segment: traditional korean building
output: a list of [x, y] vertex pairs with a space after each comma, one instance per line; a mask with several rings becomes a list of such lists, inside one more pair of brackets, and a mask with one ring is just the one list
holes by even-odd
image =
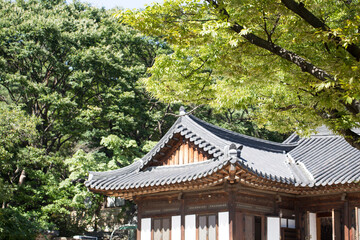
[[329, 240], [359, 240], [360, 220], [360, 151], [350, 146], [342, 137], [334, 135], [325, 128], [318, 129], [318, 133], [304, 139], [294, 134], [282, 143], [273, 142], [242, 135], [213, 125], [183, 113], [155, 147], [141, 159], [126, 167], [108, 172], [90, 172], [86, 186], [93, 192], [132, 200], [138, 205], [138, 240], [290, 240], [294, 239]]

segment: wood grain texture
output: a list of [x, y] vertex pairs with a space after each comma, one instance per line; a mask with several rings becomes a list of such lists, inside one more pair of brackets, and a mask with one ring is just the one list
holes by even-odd
[[213, 158], [213, 156], [197, 146], [193, 143], [181, 136], [176, 137], [177, 140], [172, 140], [171, 145], [166, 145], [160, 152], [160, 153], [155, 156], [154, 159], [157, 159], [157, 162], [153, 162], [150, 166], [154, 166], [163, 165], [163, 166], [170, 165], [179, 165], [199, 162], [207, 160]]

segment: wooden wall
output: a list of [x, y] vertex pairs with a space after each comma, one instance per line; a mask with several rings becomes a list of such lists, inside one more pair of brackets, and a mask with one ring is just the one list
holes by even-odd
[[209, 154], [205, 151], [197, 146], [193, 143], [179, 135], [175, 137], [175, 140], [170, 141], [166, 148], [162, 149], [160, 153], [155, 156], [156, 161], [153, 165], [179, 165], [191, 163], [201, 162], [212, 158], [213, 156]]

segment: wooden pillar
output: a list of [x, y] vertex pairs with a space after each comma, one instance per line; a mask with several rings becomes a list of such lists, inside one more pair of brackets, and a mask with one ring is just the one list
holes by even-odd
[[297, 237], [295, 238], [300, 239], [302, 239], [302, 235], [301, 234], [303, 226], [304, 228], [302, 220], [302, 215], [299, 209], [299, 204], [298, 200], [295, 200], [295, 205], [294, 203], [295, 211], [295, 228], [297, 232]]
[[333, 239], [331, 240], [341, 240], [341, 221], [340, 212], [338, 210], [332, 209], [332, 225], [333, 231], [332, 229], [333, 235]]
[[[199, 240], [199, 219], [197, 216], [195, 219], [196, 233], [196, 240]], [[207, 222], [209, 221], [207, 220], [206, 220]]]
[[343, 210], [344, 226], [344, 240], [350, 240], [350, 229], [349, 212], [349, 203], [346, 199], [345, 201]]
[[359, 220], [359, 208], [357, 207], [355, 207], [355, 239], [358, 240], [360, 239], [359, 236], [359, 223], [360, 225]]
[[234, 191], [230, 189], [229, 194], [228, 204], [229, 218], [229, 233], [230, 237], [229, 240], [235, 240], [236, 238], [236, 230], [237, 232], [236, 223], [236, 205], [235, 200], [236, 196]]
[[349, 215], [350, 219], [349, 217], [350, 223], [350, 236], [349, 236], [351, 240], [355, 240], [355, 234], [356, 236], [354, 225], [355, 227], [355, 221], [354, 216], [355, 218], [355, 212], [353, 207], [348, 208], [350, 209]]
[[141, 240], [141, 214], [142, 208], [141, 203], [136, 201], [138, 213], [137, 214], [137, 240]]
[[[151, 240], [154, 240], [154, 222], [152, 218], [151, 220], [151, 225], [150, 223], [151, 227]], [[162, 224], [163, 223], [160, 223], [160, 227]]]
[[185, 240], [185, 202], [183, 198], [182, 198], [183, 196], [181, 195], [181, 240]]
[[261, 216], [261, 230], [262, 234], [261, 238], [262, 240], [266, 240], [267, 234], [266, 222], [266, 218], [265, 216]]

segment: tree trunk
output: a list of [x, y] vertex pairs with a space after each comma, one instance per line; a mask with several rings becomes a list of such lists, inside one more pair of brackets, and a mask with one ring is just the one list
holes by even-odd
[[17, 184], [22, 185], [23, 184], [26, 178], [26, 174], [25, 170], [22, 170], [21, 174], [19, 178], [19, 183]]
[[[313, 14], [307, 9], [305, 7], [303, 3], [297, 3], [296, 1], [292, 0], [281, 0], [282, 3], [290, 10], [295, 13], [299, 16], [309, 24], [315, 28], [319, 28], [323, 30], [324, 31], [329, 31], [330, 29], [324, 22]], [[360, 49], [357, 45], [353, 44], [350, 44], [345, 50], [349, 53], [358, 61], [360, 60]], [[341, 41], [341, 38], [330, 33], [329, 34], [329, 38], [335, 41], [337, 45], [343, 46], [340, 45]]]

